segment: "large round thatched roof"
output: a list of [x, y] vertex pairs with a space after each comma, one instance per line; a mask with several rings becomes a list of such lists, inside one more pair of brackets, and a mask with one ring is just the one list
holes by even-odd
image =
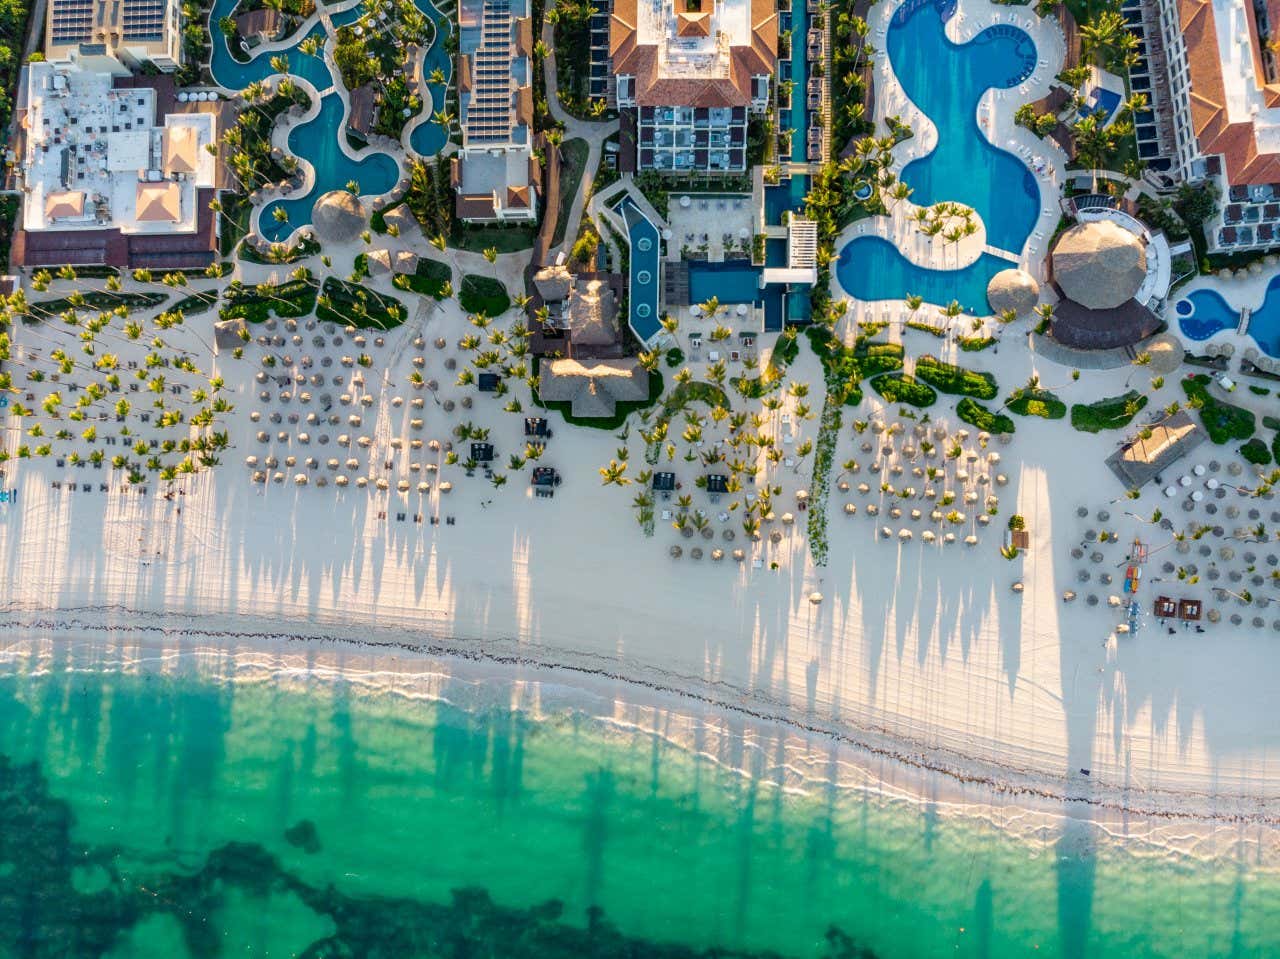
[[988, 302], [994, 314], [1000, 314], [1012, 309], [1019, 317], [1029, 315], [1037, 304], [1039, 296], [1039, 287], [1035, 279], [1023, 270], [1011, 268], [999, 272], [991, 280], [987, 289]]
[[313, 211], [313, 223], [320, 240], [334, 242], [350, 242], [355, 240], [366, 227], [367, 213], [363, 204], [358, 197], [345, 190], [336, 190], [325, 194], [316, 202]]
[[1052, 264], [1054, 280], [1069, 299], [1089, 309], [1103, 310], [1117, 308], [1134, 297], [1146, 276], [1146, 249], [1138, 237], [1110, 220], [1098, 220], [1078, 224], [1065, 232], [1058, 241], [1053, 251]]

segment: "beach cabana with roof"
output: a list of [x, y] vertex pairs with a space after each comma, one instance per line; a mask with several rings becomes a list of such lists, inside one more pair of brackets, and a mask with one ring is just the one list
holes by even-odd
[[470, 459], [482, 464], [492, 462], [494, 458], [494, 448], [491, 443], [483, 442], [472, 442], [470, 448]]
[[1207, 434], [1184, 410], [1180, 410], [1150, 428], [1150, 434], [1146, 439], [1140, 434], [1107, 458], [1106, 463], [1126, 488], [1136, 489], [1141, 487], [1206, 440]]
[[676, 473], [668, 471], [658, 471], [653, 474], [652, 481], [652, 489], [656, 492], [668, 493], [674, 491], [676, 484]]
[[728, 477], [723, 474], [708, 474], [705, 478], [706, 483], [705, 487], [707, 492], [714, 495], [724, 494], [728, 492]]
[[1200, 600], [1184, 598], [1178, 601], [1177, 615], [1179, 619], [1189, 621], [1200, 621], [1202, 613], [1202, 605]]
[[548, 423], [545, 418], [535, 417], [525, 417], [524, 434], [527, 437], [533, 437], [542, 438], [551, 436], [551, 432], [548, 427]]
[[495, 392], [498, 388], [501, 379], [496, 373], [483, 372], [477, 375], [477, 387], [480, 392]]
[[1053, 338], [1067, 346], [1079, 349], [1112, 349], [1130, 346], [1154, 334], [1160, 325], [1159, 318], [1136, 297], [1147, 277], [1147, 256], [1145, 242], [1141, 237], [1108, 218], [1079, 222], [1059, 237], [1050, 259], [1052, 279], [1062, 297], [1056, 308], [1051, 328]]
[[635, 358], [594, 360], [559, 359], [541, 363], [539, 374], [539, 399], [544, 402], [570, 402], [572, 415], [587, 418], [602, 418], [612, 416], [619, 401], [636, 402], [649, 399], [649, 375]]
[[560, 479], [558, 472], [555, 468], [548, 466], [539, 466], [534, 468], [531, 479], [531, 485], [538, 487], [553, 487], [559, 485]]
[[1010, 309], [1020, 318], [1030, 315], [1038, 303], [1040, 291], [1038, 283], [1031, 275], [1020, 269], [1007, 269], [999, 272], [990, 280], [987, 291], [988, 302], [993, 313], [999, 315]]
[[172, 181], [138, 182], [136, 194], [136, 219], [140, 222], [178, 222], [181, 218], [180, 198], [181, 194], [179, 185]]

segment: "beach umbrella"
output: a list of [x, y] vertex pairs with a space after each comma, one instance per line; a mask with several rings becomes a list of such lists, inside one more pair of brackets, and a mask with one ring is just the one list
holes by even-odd
[[912, 509], [909, 514], [911, 519], [914, 521], [918, 521], [921, 519], [922, 515], [921, 511], [918, 509]]
[[740, 563], [744, 561], [745, 555], [743, 550], [739, 548], [735, 548], [732, 553], [734, 560]]
[[723, 549], [719, 548], [713, 548], [710, 554], [710, 558], [714, 561], [718, 562], [723, 560], [725, 554]]
[[264, 463], [268, 468], [273, 469], [277, 467], [279, 463], [278, 457], [271, 455], [265, 459]]
[[356, 486], [362, 489], [366, 487], [368, 482], [366, 477], [362, 476], [356, 478]]
[[397, 484], [397, 489], [400, 493], [408, 492], [410, 488], [410, 484], [407, 480], [401, 479]]
[[273, 474], [272, 479], [273, 483], [279, 484], [283, 483], [285, 477], [283, 472], [278, 471]]
[[297, 473], [294, 478], [295, 485], [302, 486], [308, 484], [308, 477], [303, 473]]
[[893, 535], [893, 530], [888, 526], [882, 526], [880, 529], [880, 537], [886, 539], [890, 539]]
[[897, 506], [893, 506], [889, 511], [889, 516], [894, 519], [897, 519], [901, 517], [902, 513], [901, 509]]
[[448, 481], [444, 481], [439, 486], [439, 491], [442, 493], [447, 493], [451, 491], [453, 485]]
[[252, 422], [258, 422], [261, 420], [261, 416], [260, 411], [254, 410], [250, 412], [250, 418]]
[[1063, 601], [1067, 603], [1074, 601], [1077, 596], [1076, 592], [1072, 590], [1067, 590], [1063, 592], [1062, 597]]
[[927, 543], [934, 543], [936, 539], [936, 534], [931, 530], [925, 530], [922, 534], [922, 540]]
[[710, 540], [714, 537], [714, 530], [709, 526], [708, 526], [701, 529], [700, 533], [703, 539]]
[[1122, 605], [1122, 598], [1114, 594], [1108, 596], [1107, 602], [1109, 606], [1114, 608]]
[[848, 515], [853, 515], [857, 512], [857, 508], [855, 504], [851, 503], [846, 503], [844, 507], [844, 512]]
[[677, 559], [681, 558], [683, 555], [683, 548], [677, 544], [670, 547], [669, 554], [672, 558]]
[[1015, 581], [1011, 586], [1012, 591], [1017, 594], [1023, 593], [1024, 589], [1024, 584], [1020, 581]]
[[823, 600], [823, 593], [815, 591], [809, 595], [809, 602], [814, 605], [820, 604]]
[[898, 538], [902, 541], [906, 541], [911, 539], [913, 535], [912, 530], [905, 528], [901, 528], [898, 533]]
[[956, 541], [956, 537], [954, 533], [948, 532], [943, 535], [943, 540], [944, 544], [951, 544]]
[[964, 542], [966, 546], [976, 546], [978, 542], [978, 537], [971, 534], [966, 536]]
[[258, 464], [258, 457], [254, 455], [249, 455], [251, 456], [247, 456], [245, 461], [247, 466], [252, 467], [256, 467]]
[[866, 514], [870, 516], [876, 516], [879, 512], [879, 508], [876, 504], [872, 503], [866, 507]]
[[310, 444], [310, 434], [305, 431], [299, 433], [297, 438], [299, 443], [305, 445]]
[[252, 475], [252, 481], [256, 483], [264, 483], [266, 479], [266, 474], [262, 471], [255, 471]]
[[726, 528], [722, 533], [722, 539], [726, 541], [733, 541], [736, 536], [735, 532], [731, 529]]
[[860, 494], [865, 495], [870, 492], [870, 486], [865, 483], [861, 483], [857, 485], [857, 490]]
[[990, 521], [990, 516], [984, 513], [977, 516], [977, 521], [980, 525], [985, 526], [989, 525]]
[[782, 535], [781, 531], [774, 529], [770, 534], [770, 538], [771, 542], [775, 544], [780, 542], [782, 539]]

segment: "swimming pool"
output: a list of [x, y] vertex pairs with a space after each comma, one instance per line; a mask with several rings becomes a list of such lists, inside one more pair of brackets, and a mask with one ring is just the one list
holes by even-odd
[[[954, 12], [954, 0], [909, 0], [893, 14], [886, 46], [891, 65], [908, 96], [936, 126], [939, 140], [933, 152], [908, 163], [900, 177], [912, 190], [911, 202], [923, 207], [947, 200], [970, 206], [984, 222], [988, 245], [1019, 256], [1039, 217], [1041, 191], [1033, 175], [1018, 157], [989, 143], [978, 121], [977, 104], [988, 89], [1016, 87], [1035, 71], [1036, 47], [1024, 31], [1006, 24], [990, 27], [965, 44], [952, 43], [945, 34], [945, 23]], [[947, 271], [923, 268], [909, 261], [889, 242], [879, 237], [857, 237], [840, 251], [836, 266], [837, 278], [846, 292], [861, 299], [899, 299], [913, 293], [939, 305], [954, 299], [975, 312], [987, 312], [986, 285], [993, 275], [1011, 264], [987, 253], [963, 270]]]
[[[1178, 323], [1183, 335], [1193, 341], [1203, 341], [1224, 330], [1234, 330], [1239, 322], [1239, 309], [1230, 305], [1220, 293], [1211, 289], [1199, 289], [1190, 293], [1175, 305]], [[1272, 357], [1280, 357], [1280, 274], [1269, 280], [1261, 305], [1251, 313], [1247, 332], [1254, 340], [1261, 351]]]
[[796, 212], [802, 210], [809, 188], [810, 178], [806, 175], [797, 174], [784, 178], [776, 185], [766, 187], [764, 200], [766, 221], [768, 225], [781, 225], [783, 213], [789, 211]]
[[890, 241], [877, 236], [856, 237], [842, 249], [835, 265], [836, 278], [847, 294], [864, 301], [903, 300], [908, 295], [919, 295], [928, 303], [944, 305], [956, 299], [964, 309], [985, 316], [990, 310], [986, 295], [987, 285], [995, 274], [1012, 266], [1009, 262], [985, 253], [969, 266], [958, 270], [939, 270], [922, 268], [908, 261]]
[[702, 303], [714, 297], [722, 304], [753, 304], [761, 300], [760, 269], [747, 263], [712, 263], [693, 261], [688, 264], [689, 272], [689, 293], [692, 303]]
[[662, 330], [658, 307], [658, 297], [660, 266], [660, 238], [657, 228], [638, 207], [631, 197], [627, 195], [615, 209], [622, 215], [627, 226], [630, 247], [629, 266], [629, 325], [641, 343], [649, 344]]
[[907, 95], [938, 129], [938, 144], [932, 152], [906, 165], [900, 178], [913, 189], [912, 202], [923, 206], [945, 201], [960, 202], [974, 209], [986, 227], [988, 245], [1019, 255], [1039, 216], [1040, 186], [1020, 158], [991, 144], [979, 124], [976, 107], [988, 88], [1014, 88], [1034, 72], [1037, 48], [1025, 32], [1006, 24], [987, 28], [963, 46], [954, 43], [945, 35], [945, 24], [952, 11], [942, 0], [906, 3], [894, 15], [887, 39], [887, 50], [893, 70]]
[[[375, 196], [388, 192], [399, 179], [399, 167], [395, 160], [385, 153], [373, 152], [356, 161], [343, 151], [334, 132], [343, 130], [344, 104], [336, 92], [322, 98], [318, 116], [291, 128], [288, 139], [289, 151], [307, 160], [314, 167], [315, 177], [312, 189], [302, 196], [271, 201], [260, 213], [258, 233], [269, 242], [283, 242], [296, 228], [310, 223], [312, 207], [319, 197], [332, 190], [345, 189], [350, 181], [356, 181], [361, 196]], [[274, 211], [282, 208], [289, 218], [284, 222], [276, 221]]]

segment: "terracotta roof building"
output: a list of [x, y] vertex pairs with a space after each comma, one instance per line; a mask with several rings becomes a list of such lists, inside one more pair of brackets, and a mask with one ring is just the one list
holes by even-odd
[[456, 195], [455, 212], [460, 219], [475, 222], [536, 222], [541, 171], [533, 156], [532, 29], [527, 0], [461, 0], [458, 7], [459, 37], [457, 64], [462, 150], [451, 160], [451, 176]]
[[637, 169], [679, 172], [740, 172], [746, 169], [746, 130], [749, 115], [767, 109], [770, 80], [777, 66], [778, 18], [774, 0], [615, 0], [610, 20], [609, 48], [617, 90], [617, 107], [635, 113]]
[[[1172, 175], [1189, 182], [1213, 181], [1239, 205], [1233, 217], [1225, 207], [1217, 219], [1205, 226], [1210, 250], [1273, 246], [1277, 219], [1264, 230], [1257, 225], [1264, 206], [1280, 198], [1280, 74], [1267, 42], [1280, 27], [1280, 0], [1157, 0], [1152, 6], [1159, 28], [1146, 37], [1148, 45], [1165, 55], [1166, 75], [1156, 77], [1149, 95], [1162, 151], [1170, 158]], [[1252, 203], [1258, 211], [1242, 209]]]

